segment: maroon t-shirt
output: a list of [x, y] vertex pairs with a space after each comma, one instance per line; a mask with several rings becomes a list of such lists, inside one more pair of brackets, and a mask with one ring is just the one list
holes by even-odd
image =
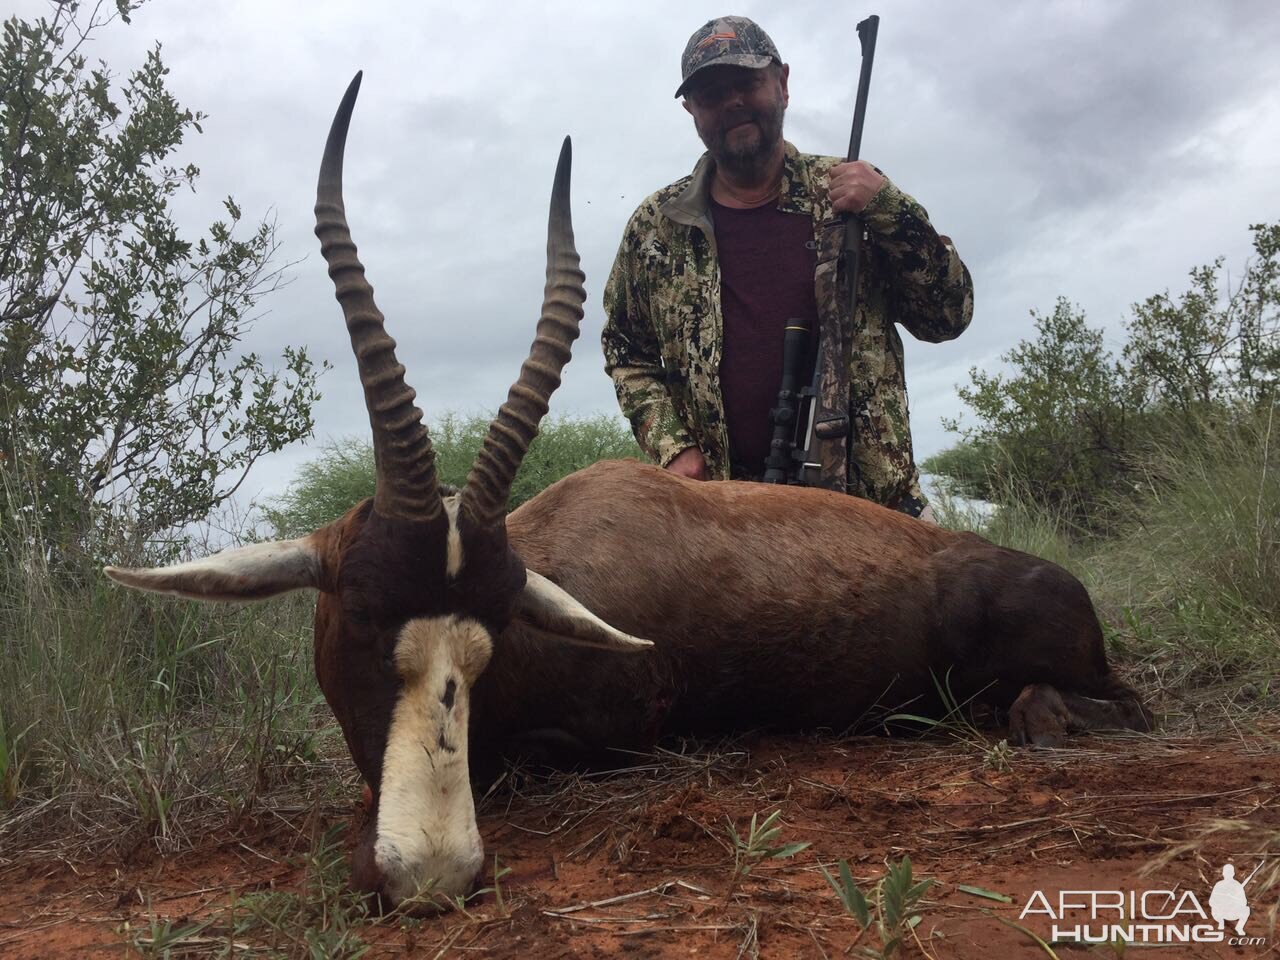
[[724, 340], [719, 374], [734, 474], [742, 472], [754, 477], [763, 473], [772, 433], [768, 412], [776, 404], [781, 378], [784, 329], [789, 318], [806, 318], [812, 325], [817, 313], [814, 279], [816, 260], [811, 219], [809, 215], [781, 212], [772, 203], [752, 209], [729, 208], [712, 200], [711, 204], [721, 276]]

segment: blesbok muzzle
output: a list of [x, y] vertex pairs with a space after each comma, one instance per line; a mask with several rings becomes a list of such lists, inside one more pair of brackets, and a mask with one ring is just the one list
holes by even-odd
[[379, 894], [386, 905], [395, 906], [411, 901], [429, 906], [470, 892], [483, 864], [483, 847], [477, 826], [468, 768], [468, 731], [471, 688], [492, 656], [492, 642], [486, 630], [474, 621], [451, 616], [410, 621], [401, 632], [393, 659], [402, 684], [388, 732], [372, 830], [362, 837], [352, 881], [365, 891]]

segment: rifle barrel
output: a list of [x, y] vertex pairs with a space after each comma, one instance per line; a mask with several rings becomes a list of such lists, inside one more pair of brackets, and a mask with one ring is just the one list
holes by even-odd
[[878, 30], [879, 16], [871, 15], [857, 25], [862, 54], [861, 67], [855, 104], [855, 108], [847, 158], [849, 162], [859, 159], [860, 147]]

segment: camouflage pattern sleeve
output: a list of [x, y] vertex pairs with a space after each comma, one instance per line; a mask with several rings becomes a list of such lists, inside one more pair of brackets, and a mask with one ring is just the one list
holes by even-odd
[[873, 243], [886, 254], [886, 262], [895, 273], [887, 282], [893, 318], [919, 340], [937, 342], [954, 339], [967, 328], [973, 314], [973, 287], [970, 275], [951, 242], [937, 233], [921, 205], [886, 178], [885, 183], [864, 209], [863, 218]]
[[613, 381], [621, 410], [630, 422], [638, 444], [659, 466], [666, 467], [682, 450], [698, 445], [678, 415], [675, 402], [667, 386], [660, 349], [649, 307], [647, 279], [637, 265], [638, 235], [638, 211], [628, 224], [604, 291], [605, 325], [602, 334], [605, 369]]

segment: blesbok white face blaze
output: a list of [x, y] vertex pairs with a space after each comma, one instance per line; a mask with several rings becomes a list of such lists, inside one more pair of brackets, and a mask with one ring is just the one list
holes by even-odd
[[458, 525], [458, 516], [460, 505], [460, 497], [455, 495], [444, 498], [443, 504], [449, 525], [447, 540], [446, 574], [450, 578], [456, 578], [462, 568], [463, 560], [463, 553], [461, 535]]
[[383, 894], [397, 903], [418, 895], [442, 894], [451, 897], [467, 893], [483, 864], [483, 847], [477, 827], [469, 777], [467, 741], [471, 686], [490, 661], [493, 643], [486, 629], [473, 621], [450, 615], [409, 621], [400, 633], [393, 659], [403, 684], [390, 724], [383, 766], [374, 851], [376, 863], [384, 879]]

